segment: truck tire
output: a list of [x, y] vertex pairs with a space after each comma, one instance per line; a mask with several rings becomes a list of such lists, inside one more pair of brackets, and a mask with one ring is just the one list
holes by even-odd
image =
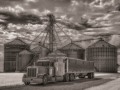
[[43, 76], [43, 85], [46, 85], [48, 83], [48, 79], [47, 76]]
[[69, 74], [65, 74], [64, 76], [64, 80], [65, 82], [69, 82]]
[[80, 78], [85, 78], [85, 76], [81, 76]]
[[89, 79], [92, 79], [93, 78], [93, 74], [92, 73], [88, 73], [88, 75], [87, 75]]
[[70, 81], [74, 81], [75, 79], [75, 75], [74, 74], [70, 74], [69, 77]]
[[94, 73], [90, 73], [92, 74], [92, 80], [94, 77]]
[[80, 75], [77, 77], [81, 78], [85, 78], [85, 75]]
[[29, 82], [24, 82], [25, 85], [29, 85], [31, 83]]

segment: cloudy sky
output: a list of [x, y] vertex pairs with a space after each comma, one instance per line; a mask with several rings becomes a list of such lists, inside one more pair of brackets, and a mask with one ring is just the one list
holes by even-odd
[[[25, 38], [33, 40], [33, 38], [35, 38], [41, 30], [44, 30], [45, 26], [44, 24], [40, 24], [38, 23], [34, 24], [28, 23], [25, 22], [24, 18], [20, 18], [22, 12], [22, 14], [28, 13], [29, 14], [34, 14], [37, 19], [42, 16], [43, 16], [48, 13], [52, 13], [58, 18], [63, 21], [64, 24], [67, 23], [69, 27], [65, 27], [62, 24], [61, 26], [66, 33], [74, 37], [75, 38], [80, 39], [86, 37], [84, 38], [90, 39], [91, 36], [96, 36], [96, 37], [100, 35], [112, 35], [110, 36], [111, 38], [110, 43], [120, 46], [120, 35], [119, 37], [120, 31], [120, 0], [0, 0], [0, 55], [2, 54], [3, 48], [3, 44], [7, 42], [16, 37], [25, 37]], [[74, 27], [74, 24], [80, 26], [86, 21], [91, 27], [86, 27], [82, 29], [79, 30], [79, 34], [78, 32], [74, 30], [76, 28], [70, 28], [70, 27]], [[6, 21], [8, 25], [7, 28], [2, 27], [7, 24], [6, 23]], [[10, 19], [8, 18], [12, 16], [12, 18]], [[95, 28], [95, 27], [99, 27], [100, 28]], [[4, 15], [3, 13], [4, 11]], [[82, 20], [81, 18], [82, 16]], [[71, 23], [72, 21], [72, 25]]]
[[[94, 26], [98, 26], [101, 28], [85, 28], [84, 32], [80, 31], [80, 35], [95, 35], [96, 36], [100, 34], [119, 34], [120, 32], [119, 27], [120, 29], [120, 4], [120, 0], [0, 0], [0, 12], [8, 12], [18, 15], [21, 13], [27, 13], [34, 14], [38, 16], [44, 15], [51, 12], [52, 13], [57, 17], [58, 17], [63, 20], [67, 20], [74, 23], [81, 23], [85, 21], [83, 20], [87, 20], [89, 24]], [[44, 29], [44, 25], [34, 24], [35, 25], [29, 24], [21, 25], [21, 23], [16, 25], [16, 24], [9, 23], [8, 28], [4, 30], [1, 26], [1, 29], [0, 34], [1, 34], [0, 38], [1, 38], [9, 39], [14, 38], [17, 36], [24, 36], [30, 38], [34, 38], [31, 36], [35, 36], [37, 34], [34, 32], [38, 32], [38, 29]], [[2, 15], [0, 15], [0, 22], [5, 22], [5, 17]], [[69, 28], [64, 28], [67, 29], [71, 29]], [[0, 41], [2, 42], [3, 39]], [[82, 17], [83, 19], [80, 18]], [[72, 32], [73, 34], [73, 31]], [[81, 33], [82, 32], [82, 34]]]

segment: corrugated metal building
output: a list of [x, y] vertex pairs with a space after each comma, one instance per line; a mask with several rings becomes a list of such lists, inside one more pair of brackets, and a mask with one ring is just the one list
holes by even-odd
[[31, 52], [27, 50], [25, 50], [21, 51], [17, 56], [16, 65], [16, 71], [22, 71], [26, 70], [26, 67], [30, 62], [33, 58], [33, 56], [32, 52]]
[[29, 50], [30, 46], [29, 48], [29, 45], [19, 38], [15, 38], [14, 40], [5, 44], [4, 45], [4, 72], [15, 72], [16, 70], [16, 57], [20, 51], [25, 50], [23, 49]]
[[81, 59], [84, 59], [85, 55], [84, 57], [85, 53], [85, 49], [84, 49], [78, 45], [72, 42], [67, 45], [59, 49], [61, 52], [66, 54], [68, 58], [69, 57]]
[[98, 41], [89, 46], [86, 50], [86, 57], [88, 61], [95, 61], [95, 67], [96, 71], [101, 72], [117, 72], [117, 48], [114, 46], [110, 44], [104, 40], [103, 39], [99, 39]]

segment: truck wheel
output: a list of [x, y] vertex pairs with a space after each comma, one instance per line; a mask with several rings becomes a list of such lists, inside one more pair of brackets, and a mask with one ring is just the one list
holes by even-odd
[[85, 78], [85, 76], [81, 76], [81, 78]]
[[43, 85], [46, 85], [48, 82], [47, 76], [44, 76], [43, 79]]
[[85, 78], [85, 75], [80, 75], [77, 77], [81, 78]]
[[31, 83], [29, 82], [24, 82], [25, 85], [29, 85]]
[[70, 81], [74, 81], [75, 77], [74, 74], [71, 74], [69, 75]]
[[92, 79], [92, 73], [88, 73], [88, 75], [87, 75], [89, 79]]
[[90, 73], [92, 74], [92, 80], [94, 77], [94, 73]]
[[65, 82], [69, 82], [69, 74], [65, 74], [67, 75], [64, 75], [64, 80]]

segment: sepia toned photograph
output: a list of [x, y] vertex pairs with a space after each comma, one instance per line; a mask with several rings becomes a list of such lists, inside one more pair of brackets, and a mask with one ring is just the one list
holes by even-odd
[[120, 0], [0, 0], [0, 90], [120, 90]]

